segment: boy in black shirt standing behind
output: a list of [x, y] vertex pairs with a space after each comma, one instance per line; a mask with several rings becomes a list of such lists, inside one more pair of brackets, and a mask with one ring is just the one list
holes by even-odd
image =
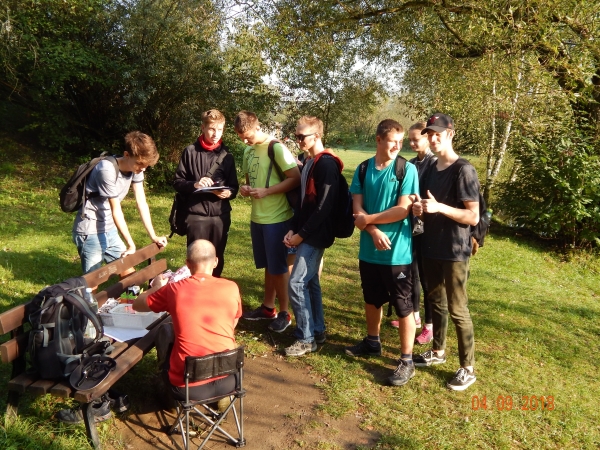
[[460, 366], [452, 380], [446, 384], [449, 389], [463, 391], [476, 381], [474, 370], [474, 330], [467, 303], [466, 285], [472, 248], [470, 228], [479, 222], [479, 182], [474, 167], [455, 153], [451, 142], [455, 134], [453, 118], [444, 114], [437, 113], [430, 117], [422, 134], [427, 134], [431, 149], [438, 158], [436, 165], [431, 167], [423, 177], [421, 188], [422, 199], [413, 204], [413, 213], [425, 221], [421, 245], [423, 268], [433, 312], [433, 349], [413, 358], [417, 367], [446, 363], [445, 348], [449, 312], [456, 329]]

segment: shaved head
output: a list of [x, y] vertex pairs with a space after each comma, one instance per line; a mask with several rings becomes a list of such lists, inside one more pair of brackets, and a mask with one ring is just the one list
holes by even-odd
[[199, 239], [190, 244], [187, 249], [187, 259], [188, 265], [191, 265], [190, 269], [193, 273], [200, 270], [198, 269], [210, 268], [210, 273], [216, 264], [216, 251], [214, 245], [207, 240]]

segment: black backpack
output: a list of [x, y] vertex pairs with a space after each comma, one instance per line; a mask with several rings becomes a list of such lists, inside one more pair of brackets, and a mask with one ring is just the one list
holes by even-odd
[[351, 237], [355, 228], [354, 222], [352, 194], [350, 193], [348, 184], [346, 179], [342, 173], [339, 173], [338, 188], [338, 195], [335, 210], [333, 214], [334, 236], [337, 238], [347, 238]]
[[[62, 379], [69, 376], [78, 365], [84, 356], [98, 351], [98, 342], [102, 338], [104, 330], [100, 320], [84, 297], [84, 292], [87, 286], [85, 279], [81, 277], [69, 279], [61, 283], [45, 288], [38, 293], [26, 307], [26, 315], [31, 326], [27, 351], [31, 365], [42, 379]], [[95, 340], [84, 338], [84, 334], [89, 319], [96, 329], [96, 336]]]
[[87, 163], [81, 164], [66, 184], [62, 188], [59, 195], [61, 209], [65, 212], [74, 212], [78, 211], [88, 198], [96, 197], [100, 193], [94, 193], [86, 194], [85, 187], [88, 175], [98, 163], [105, 159], [109, 159], [113, 164], [115, 168], [117, 178], [119, 171], [118, 164], [115, 157], [106, 153], [108, 152], [103, 152], [100, 156], [89, 161]]
[[[268, 170], [266, 186], [264, 187], [268, 188], [273, 167], [275, 168], [281, 181], [285, 180], [286, 176], [278, 165], [275, 160], [274, 151], [274, 145], [280, 141], [276, 140], [271, 140], [268, 147], [268, 156], [270, 160], [270, 164]], [[286, 197], [290, 206], [294, 211], [299, 209], [301, 205], [301, 189], [300, 185], [295, 188], [287, 192], [286, 193]]]

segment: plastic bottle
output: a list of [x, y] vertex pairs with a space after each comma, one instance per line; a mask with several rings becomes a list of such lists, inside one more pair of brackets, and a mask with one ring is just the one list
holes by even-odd
[[480, 220], [485, 224], [486, 224], [488, 227], [491, 222], [492, 214], [492, 210], [490, 209], [488, 209], [482, 216]]
[[[97, 314], [98, 308], [98, 304], [92, 292], [92, 288], [86, 288], [84, 295], [84, 299], [89, 303], [91, 308], [95, 314]], [[84, 335], [85, 338], [94, 339], [96, 338], [96, 330], [91, 320], [88, 320], [86, 328]]]

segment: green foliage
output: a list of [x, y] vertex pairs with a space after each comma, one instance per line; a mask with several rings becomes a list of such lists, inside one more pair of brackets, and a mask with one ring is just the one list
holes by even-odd
[[574, 130], [561, 135], [557, 129], [551, 129], [546, 133], [522, 140], [518, 156], [521, 161], [526, 161], [520, 169], [518, 178], [514, 181], [505, 183], [502, 188], [500, 206], [502, 213], [510, 218], [510, 223], [518, 227], [525, 227], [543, 237], [560, 240], [571, 247], [600, 244], [600, 153], [597, 141]]

